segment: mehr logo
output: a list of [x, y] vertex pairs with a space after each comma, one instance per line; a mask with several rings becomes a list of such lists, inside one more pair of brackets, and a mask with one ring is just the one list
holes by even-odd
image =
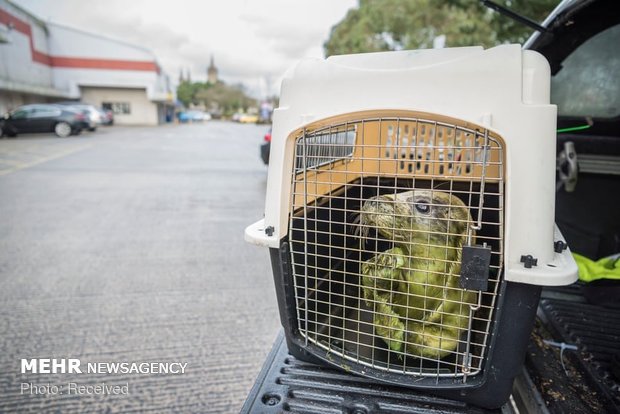
[[[94, 374], [184, 374], [188, 363], [186, 362], [89, 362], [84, 364], [85, 373]], [[84, 373], [80, 367], [81, 363], [80, 359], [68, 358], [35, 358], [33, 359], [21, 359], [21, 373], [47, 374]]]
[[33, 373], [45, 374], [68, 373], [82, 373], [80, 366], [80, 359], [71, 359], [41, 358], [39, 359], [21, 359], [21, 373], [24, 374], [28, 372]]

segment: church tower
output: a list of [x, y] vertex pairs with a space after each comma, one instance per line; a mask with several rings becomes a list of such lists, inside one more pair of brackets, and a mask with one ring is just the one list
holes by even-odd
[[211, 55], [210, 62], [210, 64], [207, 70], [207, 82], [210, 84], [216, 84], [218, 80], [218, 71], [214, 64], [214, 60], [213, 55]]

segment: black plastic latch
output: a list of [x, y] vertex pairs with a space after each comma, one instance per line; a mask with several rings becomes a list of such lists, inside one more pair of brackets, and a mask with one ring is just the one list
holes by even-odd
[[524, 263], [524, 268], [532, 268], [532, 266], [537, 266], [537, 258], [535, 258], [531, 255], [522, 255], [519, 262]]
[[269, 226], [264, 229], [265, 234], [270, 237], [273, 235], [275, 230], [273, 226]]
[[462, 249], [462, 256], [460, 278], [460, 284], [461, 288], [469, 290], [487, 291], [491, 256], [491, 248], [487, 246], [475, 245], [471, 246], [464, 246]]
[[554, 242], [554, 251], [557, 253], [561, 253], [565, 250], [567, 249], [567, 245], [564, 241], [560, 240]]

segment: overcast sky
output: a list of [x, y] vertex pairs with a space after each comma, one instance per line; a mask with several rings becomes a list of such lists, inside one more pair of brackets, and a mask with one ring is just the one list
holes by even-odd
[[344, 18], [347, 10], [357, 5], [357, 0], [231, 0], [203, 1], [178, 0], [172, 1], [124, 0], [85, 1], [81, 0], [13, 0], [18, 4], [30, 11], [43, 20], [49, 20], [147, 47], [154, 52], [166, 72], [176, 85], [180, 69], [191, 70], [192, 80], [205, 80], [210, 57], [214, 56], [220, 79], [230, 83], [243, 82], [256, 97], [262, 97], [269, 93], [277, 93], [282, 75], [293, 63], [305, 56], [323, 57], [323, 45], [332, 26]]

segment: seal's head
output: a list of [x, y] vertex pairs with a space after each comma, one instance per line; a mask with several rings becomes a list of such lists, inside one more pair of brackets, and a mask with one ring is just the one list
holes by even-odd
[[457, 197], [442, 191], [434, 190], [412, 190], [400, 193], [380, 195], [366, 200], [361, 209], [360, 220], [363, 235], [367, 232], [369, 227], [374, 227], [383, 238], [402, 243], [421, 241], [421, 236], [427, 239], [430, 234], [447, 235], [452, 238], [466, 235], [468, 222], [472, 221], [469, 211], [463, 202]]

